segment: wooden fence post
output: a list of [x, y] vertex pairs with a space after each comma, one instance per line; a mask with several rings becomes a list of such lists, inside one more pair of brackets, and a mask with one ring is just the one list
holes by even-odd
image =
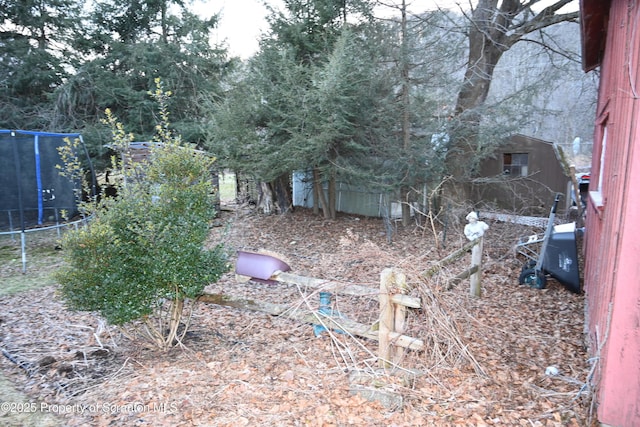
[[[405, 331], [406, 327], [406, 320], [408, 309], [406, 305], [397, 303], [392, 296], [391, 302], [393, 302], [394, 312], [394, 332], [402, 335]], [[401, 272], [395, 272], [395, 291], [401, 295], [407, 293], [407, 286], [406, 275]], [[393, 357], [393, 362], [397, 363], [401, 360], [405, 350], [400, 346], [394, 346]]]
[[422, 340], [403, 335], [406, 327], [407, 308], [420, 308], [421, 304], [420, 299], [405, 294], [408, 288], [406, 274], [388, 267], [381, 272], [380, 294], [379, 298], [380, 316], [378, 324], [379, 362], [380, 367], [385, 368], [400, 361], [404, 353], [404, 348], [416, 350], [421, 350], [425, 347]]
[[483, 237], [479, 237], [476, 244], [472, 249], [471, 264], [471, 268], [477, 267], [476, 271], [470, 276], [470, 292], [471, 296], [480, 297], [481, 295], [482, 262], [483, 242]]
[[394, 276], [394, 271], [390, 268], [386, 268], [381, 272], [379, 302], [380, 313], [379, 324], [379, 366], [383, 368], [390, 366], [391, 354], [391, 347], [389, 334], [392, 332], [395, 325], [394, 316], [394, 311], [390, 293], [393, 286]]

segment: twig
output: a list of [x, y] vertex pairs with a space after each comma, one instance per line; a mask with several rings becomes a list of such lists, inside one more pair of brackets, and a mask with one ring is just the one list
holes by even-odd
[[2, 354], [10, 361], [15, 364], [26, 372], [29, 377], [31, 377], [34, 370], [34, 369], [30, 363], [24, 362], [19, 360], [14, 356], [9, 353], [4, 349], [2, 349]]

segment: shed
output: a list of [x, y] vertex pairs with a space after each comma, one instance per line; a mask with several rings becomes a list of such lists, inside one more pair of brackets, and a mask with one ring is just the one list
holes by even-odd
[[585, 72], [601, 67], [601, 76], [595, 121], [594, 142], [586, 220], [584, 286], [587, 304], [586, 319], [589, 350], [594, 364], [592, 383], [595, 392], [598, 420], [605, 425], [618, 426], [640, 426], [640, 287], [637, 282], [640, 275], [640, 211], [637, 205], [640, 195], [640, 188], [635, 179], [640, 173], [640, 17], [640, 3], [634, 0], [581, 0], [582, 59]]
[[473, 187], [473, 196], [476, 202], [484, 202], [496, 208], [519, 212], [525, 215], [539, 215], [546, 216], [557, 193], [565, 195], [563, 204], [559, 207], [559, 211], [564, 211], [572, 200], [569, 193], [571, 180], [565, 171], [560, 150], [554, 143], [519, 134], [515, 134], [506, 140], [494, 153], [491, 157], [486, 159], [480, 164], [479, 177], [474, 180]]
[[[362, 185], [355, 185], [340, 181], [336, 185], [336, 211], [348, 214], [359, 215], [371, 217], [388, 217], [397, 218], [401, 216], [401, 205], [396, 194], [388, 191], [384, 191]], [[311, 171], [295, 171], [292, 178], [293, 202], [294, 206], [312, 208], [314, 203], [313, 186], [313, 180]], [[324, 188], [325, 194], [328, 190], [325, 182]]]

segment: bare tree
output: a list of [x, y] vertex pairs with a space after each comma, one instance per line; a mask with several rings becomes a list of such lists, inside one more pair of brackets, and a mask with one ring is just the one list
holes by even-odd
[[478, 0], [477, 5], [468, 12], [463, 12], [468, 21], [467, 34], [469, 42], [468, 59], [464, 78], [458, 94], [450, 131], [451, 143], [447, 158], [448, 171], [453, 176], [455, 185], [455, 197], [464, 200], [468, 199], [470, 188], [468, 179], [473, 170], [472, 160], [477, 147], [479, 126], [482, 115], [482, 109], [487, 99], [495, 68], [503, 54], [518, 42], [525, 40], [526, 35], [561, 22], [578, 21], [578, 11], [561, 13], [561, 8], [576, 0], [559, 0], [537, 12], [533, 9], [541, 0]]

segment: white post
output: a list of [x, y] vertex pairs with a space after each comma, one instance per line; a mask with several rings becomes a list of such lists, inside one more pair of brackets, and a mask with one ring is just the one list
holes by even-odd
[[483, 236], [489, 227], [484, 221], [478, 221], [478, 217], [476, 213], [472, 211], [466, 217], [468, 224], [465, 226], [464, 233], [468, 240], [473, 241], [477, 239], [477, 243], [472, 247], [472, 262], [471, 267], [478, 266], [477, 271], [470, 276], [470, 292], [472, 296], [481, 297], [481, 269], [483, 240]]
[[471, 267], [478, 266], [477, 271], [470, 276], [470, 292], [471, 296], [480, 297], [481, 295], [481, 287], [482, 265], [483, 237], [479, 237], [476, 245], [472, 247]]

